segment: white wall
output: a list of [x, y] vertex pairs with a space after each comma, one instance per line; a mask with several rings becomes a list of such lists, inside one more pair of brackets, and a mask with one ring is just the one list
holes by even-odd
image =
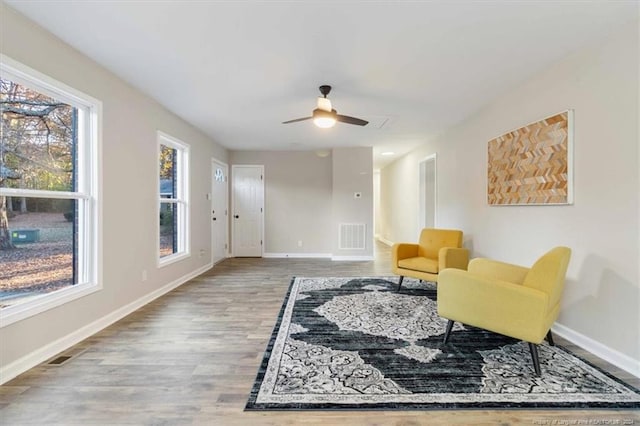
[[[228, 152], [194, 128], [86, 57], [4, 5], [0, 9], [0, 50], [3, 54], [102, 101], [103, 105], [102, 161], [103, 251], [103, 290], [0, 329], [0, 367], [4, 368], [58, 341], [150, 294], [209, 264], [211, 254], [209, 203], [205, 197], [210, 190], [211, 156], [226, 161]], [[157, 269], [157, 130], [163, 131], [191, 145], [191, 258]], [[143, 268], [148, 271], [148, 281], [141, 282]], [[198, 256], [200, 248], [206, 250], [203, 257]]]
[[[336, 148], [332, 150], [333, 166], [332, 235], [334, 235], [333, 248], [332, 252], [334, 259], [363, 258], [373, 258], [373, 152], [371, 147], [360, 147], [358, 148]], [[366, 246], [364, 250], [340, 249], [338, 235], [340, 223], [365, 224], [366, 234]], [[356, 198], [354, 193], [360, 193], [362, 197]]]
[[[605, 40], [579, 51], [492, 102], [476, 114], [420, 148], [399, 159], [381, 171], [382, 210], [380, 223], [382, 237], [392, 241], [415, 241], [417, 237], [417, 208], [418, 162], [436, 151], [438, 155], [438, 221], [440, 227], [461, 228], [465, 233], [465, 245], [471, 249], [474, 256], [486, 256], [524, 265], [531, 265], [539, 255], [556, 245], [568, 245], [573, 251], [559, 323], [595, 346], [603, 345], [611, 354], [629, 365], [640, 361], [639, 228], [640, 217], [638, 131], [639, 106], [638, 27], [637, 22]], [[575, 110], [575, 204], [568, 206], [517, 206], [489, 207], [486, 200], [487, 142], [499, 134], [567, 109]]]
[[[372, 148], [334, 148], [329, 156], [321, 157], [310, 151], [232, 151], [230, 155], [231, 165], [246, 164], [265, 165], [265, 256], [287, 256], [296, 257], [317, 255], [325, 257], [332, 256], [336, 258], [371, 257], [373, 253], [373, 191]], [[362, 223], [366, 225], [368, 238], [366, 250], [339, 250], [338, 245], [338, 227], [340, 223]], [[353, 192], [362, 192], [362, 197], [355, 200]], [[297, 244], [302, 240], [302, 248]]]
[[[265, 165], [265, 243], [264, 250], [265, 256], [282, 256], [290, 254], [320, 255], [329, 256], [333, 247], [330, 237], [332, 206], [332, 156], [320, 157], [313, 152], [297, 151], [232, 151], [229, 156], [232, 164]], [[302, 247], [298, 246], [298, 241], [302, 241]]]

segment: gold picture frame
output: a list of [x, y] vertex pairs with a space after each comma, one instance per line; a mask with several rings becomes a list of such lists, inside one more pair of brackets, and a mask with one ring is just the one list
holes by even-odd
[[489, 205], [564, 205], [573, 204], [573, 110], [567, 110], [506, 133], [488, 142], [487, 200]]

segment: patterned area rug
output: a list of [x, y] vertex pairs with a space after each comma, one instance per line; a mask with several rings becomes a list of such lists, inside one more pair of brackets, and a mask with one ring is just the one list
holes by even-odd
[[542, 376], [535, 377], [527, 343], [456, 323], [448, 345], [442, 344], [446, 321], [437, 316], [436, 285], [406, 278], [401, 293], [396, 293], [397, 278], [294, 278], [285, 301], [246, 406], [247, 410], [358, 409], [543, 408], [640, 408], [640, 391], [616, 379], [558, 346], [552, 347], [544, 343], [539, 346]]

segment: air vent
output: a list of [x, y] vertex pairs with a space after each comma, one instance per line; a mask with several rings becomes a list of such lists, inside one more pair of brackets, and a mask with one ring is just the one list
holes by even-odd
[[344, 250], [363, 250], [366, 248], [365, 229], [366, 231], [365, 224], [359, 223], [341, 223], [339, 226], [339, 249]]
[[368, 127], [372, 127], [377, 129], [381, 129], [384, 126], [388, 127], [392, 120], [391, 118], [392, 117], [379, 115], [380, 116], [372, 115], [367, 115], [366, 118], [369, 122], [370, 123], [366, 126]]
[[66, 362], [73, 357], [69, 356], [59, 356], [54, 359], [48, 362], [48, 365], [61, 365]]
[[86, 351], [87, 349], [86, 347], [79, 346], [75, 347], [69, 348], [62, 354], [58, 355], [45, 363], [48, 366], [60, 366], [64, 365], [70, 361], [71, 359], [75, 358]]

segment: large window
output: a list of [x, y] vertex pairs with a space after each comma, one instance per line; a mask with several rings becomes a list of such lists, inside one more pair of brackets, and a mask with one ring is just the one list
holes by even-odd
[[98, 251], [98, 169], [100, 102], [12, 60], [0, 55], [0, 312], [1, 326], [7, 324], [99, 289]]
[[188, 226], [189, 209], [188, 190], [188, 179], [189, 147], [182, 142], [161, 132], [158, 132], [159, 162], [159, 262], [161, 266], [189, 255]]

